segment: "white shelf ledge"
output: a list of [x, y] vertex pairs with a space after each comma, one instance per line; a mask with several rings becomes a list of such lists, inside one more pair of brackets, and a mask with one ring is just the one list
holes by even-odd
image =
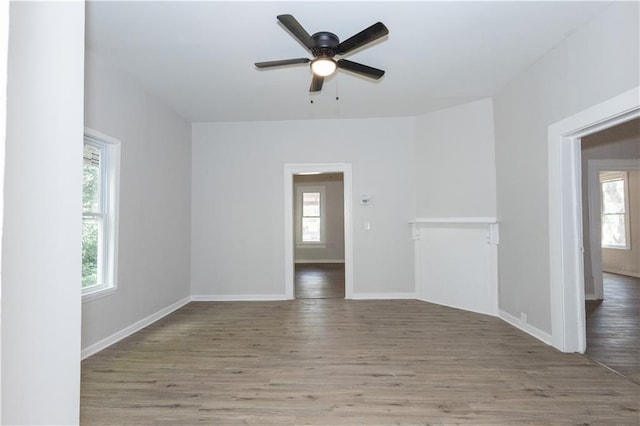
[[477, 224], [495, 224], [498, 222], [496, 217], [467, 217], [461, 218], [451, 217], [449, 218], [415, 218], [408, 222], [411, 224]]

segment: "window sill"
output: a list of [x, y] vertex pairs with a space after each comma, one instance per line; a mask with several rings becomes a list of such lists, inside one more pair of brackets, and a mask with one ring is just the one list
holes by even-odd
[[104, 288], [85, 293], [82, 294], [82, 303], [92, 301], [104, 297], [114, 294], [117, 290], [117, 287], [113, 286], [113, 287]]
[[326, 245], [323, 243], [297, 243], [296, 246], [296, 248], [302, 248], [300, 249], [311, 248], [326, 248]]
[[630, 247], [620, 246], [603, 246], [600, 248], [604, 249], [619, 250], [626, 250], [628, 251], [632, 249]]

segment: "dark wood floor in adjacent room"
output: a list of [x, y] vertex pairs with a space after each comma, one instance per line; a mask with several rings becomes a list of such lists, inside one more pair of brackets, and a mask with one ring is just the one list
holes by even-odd
[[314, 299], [341, 298], [345, 298], [345, 274], [344, 263], [297, 263], [295, 266], [295, 297], [301, 299]]
[[300, 299], [289, 301], [261, 302], [193, 302], [148, 327], [82, 362], [81, 423], [89, 425], [112, 424], [165, 424], [170, 425], [205, 424], [317, 424], [328, 425], [437, 424], [633, 424], [639, 423], [640, 387], [579, 354], [563, 354], [494, 317], [467, 312], [415, 300], [389, 300]]
[[611, 368], [640, 384], [640, 279], [616, 274], [604, 273], [604, 301], [587, 301], [586, 308], [587, 349], [586, 356]]

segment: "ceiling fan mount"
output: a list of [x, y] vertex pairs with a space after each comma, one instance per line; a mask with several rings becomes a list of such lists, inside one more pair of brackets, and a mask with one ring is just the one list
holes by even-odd
[[315, 59], [301, 58], [261, 62], [256, 62], [255, 65], [258, 69], [309, 63], [313, 72], [313, 76], [309, 92], [319, 92], [322, 88], [324, 78], [332, 74], [338, 69], [346, 70], [373, 79], [378, 80], [384, 75], [385, 71], [345, 59], [332, 59], [338, 55], [345, 55], [370, 43], [385, 36], [390, 32], [380, 21], [374, 24], [344, 41], [340, 42], [339, 37], [330, 32], [323, 31], [310, 35], [292, 15], [278, 15], [277, 18], [287, 30], [307, 48]]
[[336, 54], [336, 50], [339, 44], [339, 38], [334, 34], [330, 32], [319, 32], [312, 35], [311, 37], [315, 44], [315, 45], [311, 50], [312, 54], [316, 57], [322, 56], [325, 57], [334, 57]]

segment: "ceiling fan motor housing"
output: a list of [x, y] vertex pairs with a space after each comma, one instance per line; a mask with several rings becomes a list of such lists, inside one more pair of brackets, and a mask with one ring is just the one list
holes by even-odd
[[334, 60], [334, 56], [347, 54], [387, 35], [389, 32], [382, 22], [377, 22], [342, 42], [334, 33], [323, 31], [310, 35], [292, 15], [283, 14], [277, 16], [278, 21], [307, 49], [313, 54], [314, 59], [304, 58], [298, 58], [261, 62], [256, 62], [255, 65], [258, 69], [310, 63], [313, 76], [309, 92], [319, 92], [322, 88], [324, 78], [331, 75], [338, 69], [352, 72], [362, 76], [377, 80], [384, 75], [385, 71], [345, 59]]
[[334, 34], [330, 32], [319, 32], [312, 35], [311, 37], [316, 45], [312, 48], [312, 52], [315, 57], [334, 57], [336, 53], [337, 47], [339, 44], [339, 38]]

